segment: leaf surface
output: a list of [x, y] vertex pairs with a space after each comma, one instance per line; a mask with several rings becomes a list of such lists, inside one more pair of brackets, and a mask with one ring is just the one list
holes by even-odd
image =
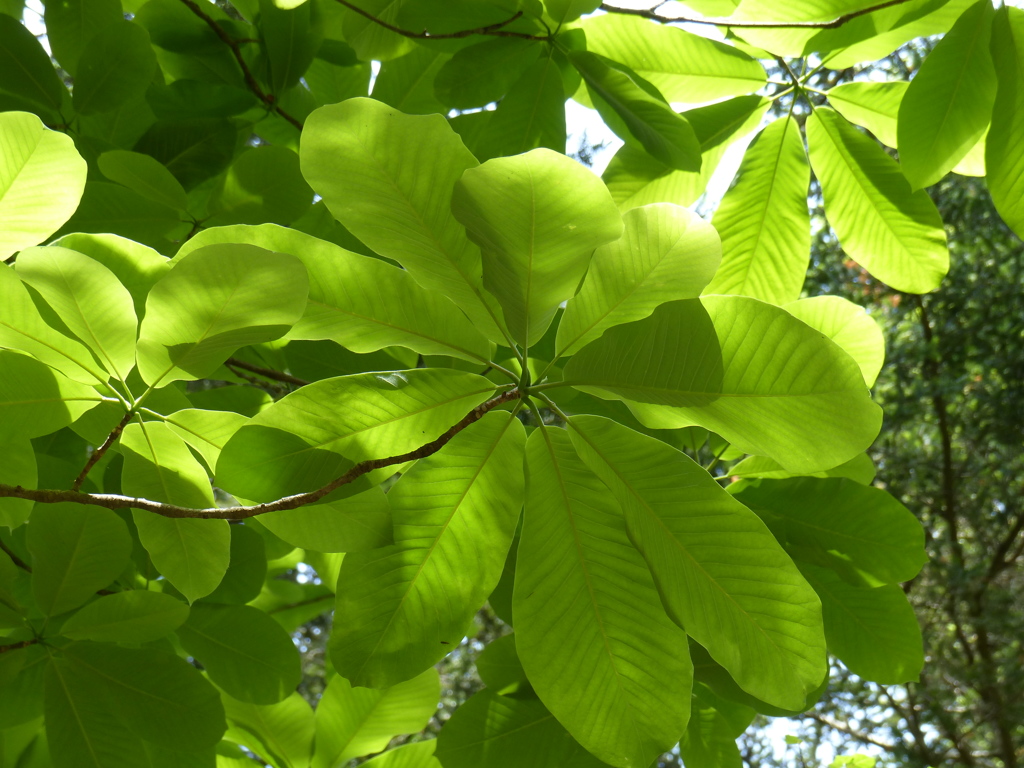
[[1018, 139], [1024, 130], [1024, 10], [1007, 7], [999, 12], [993, 27], [992, 49], [998, 76], [998, 88], [992, 114], [992, 124], [986, 145], [987, 184], [994, 203], [1002, 218], [1019, 235], [1024, 232], [1024, 148]]
[[63, 624], [60, 634], [78, 640], [90, 640], [102, 642], [145, 643], [164, 637], [185, 622], [189, 614], [188, 606], [171, 595], [143, 590], [131, 590], [103, 596], [79, 610]]
[[866, 386], [873, 387], [885, 359], [885, 340], [880, 326], [865, 309], [839, 296], [813, 296], [787, 304], [783, 307], [792, 315], [823, 334], [847, 352], [859, 364]]

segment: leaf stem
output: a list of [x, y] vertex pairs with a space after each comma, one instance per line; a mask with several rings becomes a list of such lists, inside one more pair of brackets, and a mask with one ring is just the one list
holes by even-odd
[[110, 433], [102, 444], [97, 449], [92, 452], [83, 468], [71, 486], [73, 491], [78, 491], [91, 470], [105, 454], [111, 446], [119, 437], [128, 423], [135, 414], [135, 410], [129, 410]]

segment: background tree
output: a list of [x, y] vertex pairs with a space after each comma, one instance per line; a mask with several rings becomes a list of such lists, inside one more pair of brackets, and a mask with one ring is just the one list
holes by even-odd
[[[370, 760], [376, 766], [561, 765], [738, 764], [736, 738], [756, 716], [802, 713], [824, 692], [828, 651], [862, 679], [890, 685], [916, 679], [923, 663], [919, 630], [902, 588], [925, 563], [922, 528], [907, 509], [877, 486], [869, 448], [881, 418], [868, 396], [882, 362], [882, 334], [861, 308], [836, 296], [801, 298], [809, 256], [809, 188], [812, 167], [838, 244], [874, 278], [911, 295], [935, 290], [949, 267], [943, 220], [924, 188], [953, 170], [984, 174], [1001, 217], [1020, 230], [1021, 13], [972, 3], [697, 3], [694, 11], [727, 14], [727, 43], [668, 26], [680, 18], [608, 6], [590, 2], [239, 2], [221, 6], [182, 0], [67, 2], [47, 4], [43, 20], [52, 58], [21, 22], [18, 1], [0, 12], [0, 250], [0, 413], [7, 461], [0, 470], [1, 729], [5, 759], [22, 766], [336, 765], [381, 751], [394, 736], [421, 731], [438, 709], [438, 660], [472, 661], [485, 688], [460, 705], [435, 738], [402, 745]], [[625, 142], [600, 180], [564, 155], [566, 98], [590, 105]], [[909, 83], [843, 82], [849, 70], [921, 34], [946, 33]], [[748, 144], [737, 180], [707, 223], [689, 212], [728, 149]], [[289, 633], [312, 653], [329, 632], [325, 679], [306, 675]], [[981, 591], [957, 592], [987, 665]], [[955, 522], [945, 473], [940, 518]], [[899, 165], [856, 123], [901, 152]], [[1001, 558], [1016, 552], [1012, 521]], [[989, 709], [1000, 691], [983, 684]]]

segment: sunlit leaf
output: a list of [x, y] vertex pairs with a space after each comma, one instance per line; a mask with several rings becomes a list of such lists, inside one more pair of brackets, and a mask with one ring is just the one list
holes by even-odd
[[867, 386], [872, 388], [881, 369], [885, 356], [885, 340], [878, 322], [863, 308], [839, 296], [816, 296], [799, 300], [785, 305], [786, 311], [822, 333], [839, 346], [859, 364]]
[[993, 29], [992, 47], [998, 78], [998, 89], [992, 114], [992, 125], [986, 145], [986, 166], [988, 187], [995, 205], [1001, 216], [1018, 235], [1024, 231], [1024, 149], [1018, 139], [1024, 129], [1024, 12], [1008, 6], [999, 11]]

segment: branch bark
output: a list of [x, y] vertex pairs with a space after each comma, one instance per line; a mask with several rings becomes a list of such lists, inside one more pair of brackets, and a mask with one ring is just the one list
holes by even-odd
[[269, 379], [298, 386], [307, 386], [310, 382], [283, 372], [257, 366], [232, 357], [226, 361], [226, 365], [233, 366], [251, 372]]
[[547, 41], [551, 37], [546, 35], [537, 35], [503, 29], [508, 25], [522, 17], [523, 12], [519, 11], [509, 18], [503, 21], [477, 28], [461, 30], [450, 33], [431, 33], [426, 30], [418, 32], [401, 28], [391, 24], [377, 17], [348, 0], [337, 0], [337, 2], [355, 13], [384, 28], [396, 34], [413, 39], [433, 40], [444, 39], [458, 39], [478, 35], [504, 37], [513, 37], [523, 39], [539, 41]]
[[625, 8], [602, 3], [600, 8], [606, 12], [638, 16], [662, 23], [685, 23], [754, 29], [832, 29], [837, 28], [860, 16], [909, 2], [909, 0], [888, 0], [871, 6], [845, 14], [829, 21], [815, 22], [776, 22], [736, 21], [724, 18], [669, 17], [658, 14], [654, 9], [641, 9]]
[[409, 452], [385, 458], [366, 460], [355, 465], [342, 475], [319, 489], [251, 506], [198, 509], [117, 494], [90, 494], [72, 490], [30, 489], [0, 483], [0, 497], [22, 498], [42, 503], [71, 502], [113, 509], [132, 508], [172, 518], [243, 520], [269, 512], [293, 509], [308, 505], [320, 500], [335, 490], [374, 470], [427, 457], [439, 451], [457, 434], [478, 420], [495, 407], [521, 397], [519, 389], [512, 389], [501, 393], [476, 407], [439, 437]]
[[103, 444], [94, 451], [89, 458], [78, 476], [73, 483], [72, 488], [73, 491], [78, 491], [91, 470], [115, 442], [131, 419], [135, 415], [133, 411], [128, 411], [107, 437]]

